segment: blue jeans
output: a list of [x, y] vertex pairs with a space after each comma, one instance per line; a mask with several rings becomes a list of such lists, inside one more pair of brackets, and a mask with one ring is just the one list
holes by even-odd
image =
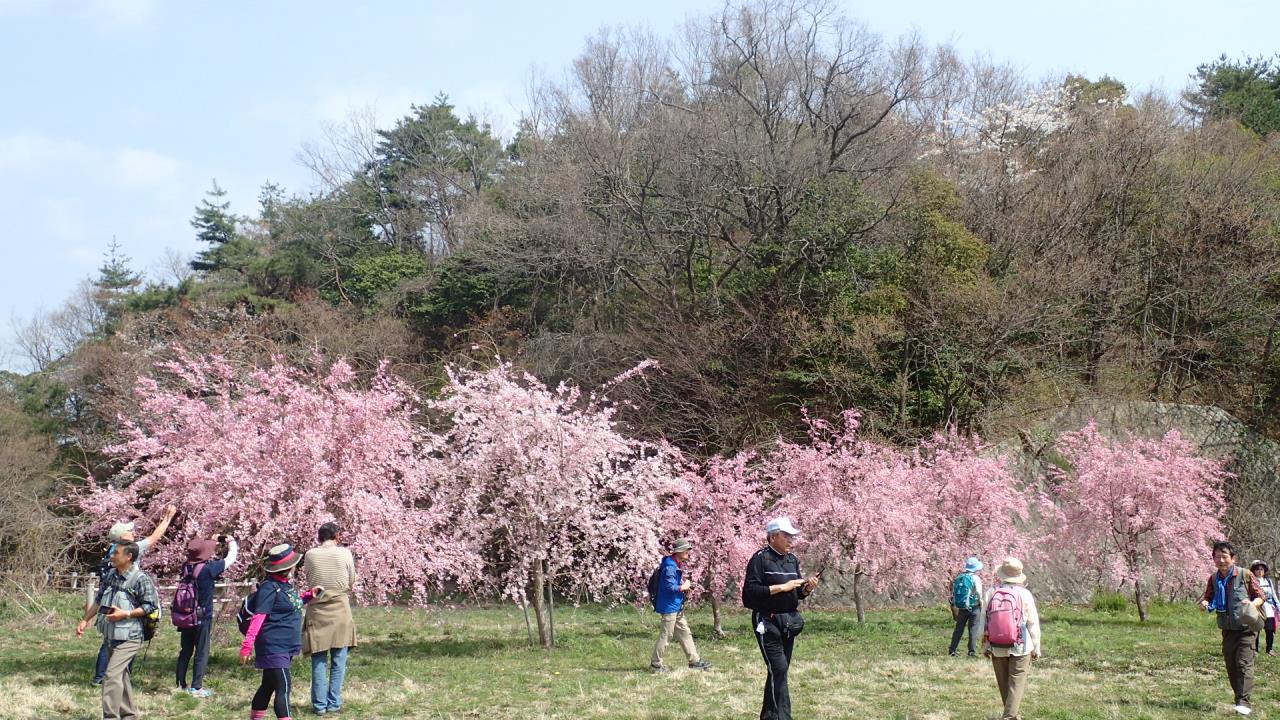
[[349, 648], [344, 647], [312, 653], [310, 657], [312, 666], [311, 701], [314, 709], [317, 713], [336, 711], [341, 708], [342, 702], [341, 694], [346, 671], [346, 667]]
[[108, 664], [109, 654], [109, 644], [104, 636], [99, 652], [97, 656], [93, 680], [94, 684], [101, 684], [105, 676]]

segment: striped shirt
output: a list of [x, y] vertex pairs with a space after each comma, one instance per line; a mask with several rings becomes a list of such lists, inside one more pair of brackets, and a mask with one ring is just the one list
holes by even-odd
[[308, 584], [312, 586], [322, 586], [325, 590], [325, 595], [350, 594], [357, 580], [352, 553], [349, 549], [330, 542], [326, 543], [307, 551], [304, 556], [303, 566]]

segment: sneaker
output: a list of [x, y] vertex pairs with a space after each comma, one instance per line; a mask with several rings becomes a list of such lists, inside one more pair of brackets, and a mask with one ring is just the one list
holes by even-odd
[[213, 695], [213, 691], [203, 688], [192, 688], [187, 691], [192, 697], [204, 699], [210, 697]]
[[1237, 714], [1246, 716], [1251, 713], [1251, 709], [1248, 705], [1238, 704], [1233, 708]]
[[93, 679], [90, 684], [94, 687], [99, 687], [103, 684], [103, 679]]
[[651, 664], [650, 671], [654, 673], [664, 673], [671, 672], [669, 668], [665, 666], [652, 666]]
[[949, 652], [949, 654], [950, 657], [957, 657], [958, 655], [958, 653], [954, 651]]
[[690, 662], [687, 666], [691, 669], [706, 670], [710, 670], [711, 664], [706, 661]]

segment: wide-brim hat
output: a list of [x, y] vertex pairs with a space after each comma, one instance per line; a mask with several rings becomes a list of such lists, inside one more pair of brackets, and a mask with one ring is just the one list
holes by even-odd
[[800, 531], [794, 526], [788, 517], [782, 516], [769, 521], [766, 527], [766, 532], [771, 533], [780, 531], [792, 536], [799, 535]]
[[1014, 557], [1006, 557], [995, 571], [996, 576], [1003, 582], [1013, 584], [1021, 584], [1025, 583], [1026, 579], [1022, 562], [1018, 559]]
[[682, 537], [675, 540], [674, 544], [672, 548], [672, 552], [683, 552], [691, 550], [693, 546], [692, 540], [686, 537]]
[[297, 553], [291, 544], [283, 543], [272, 547], [269, 551], [265, 566], [266, 571], [270, 573], [277, 573], [286, 571], [296, 566], [301, 561], [301, 554]]
[[187, 562], [199, 562], [206, 561], [212, 557], [216, 550], [216, 541], [204, 538], [195, 538], [188, 543], [187, 550]]
[[974, 556], [967, 559], [964, 568], [965, 572], [977, 572], [983, 569], [984, 565], [976, 556]]
[[108, 537], [111, 542], [117, 542], [121, 540], [124, 534], [134, 531], [135, 527], [135, 523], [131, 521], [129, 522], [119, 522], [113, 525], [109, 530]]

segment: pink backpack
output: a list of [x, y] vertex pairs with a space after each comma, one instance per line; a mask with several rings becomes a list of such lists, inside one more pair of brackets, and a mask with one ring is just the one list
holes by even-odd
[[1024, 622], [1021, 598], [1015, 587], [999, 587], [993, 593], [988, 602], [986, 613], [986, 633], [989, 644], [994, 647], [1011, 648], [1021, 641]]

